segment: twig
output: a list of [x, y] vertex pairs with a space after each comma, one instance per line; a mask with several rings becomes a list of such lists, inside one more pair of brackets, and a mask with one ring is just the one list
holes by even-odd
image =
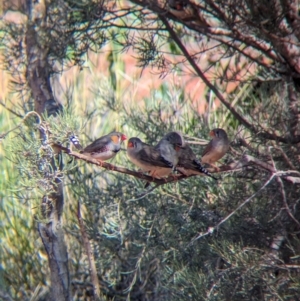
[[4, 102], [0, 100], [0, 105], [2, 106], [11, 113], [16, 116], [20, 118], [23, 118], [23, 116], [12, 110], [13, 109], [8, 108]]
[[82, 219], [80, 207], [80, 202], [78, 201], [77, 217], [82, 237], [85, 250], [86, 254], [87, 255], [89, 264], [91, 281], [92, 281], [95, 300], [100, 300], [100, 285], [98, 279], [95, 261], [92, 248], [86, 232], [84, 224]]
[[284, 187], [282, 180], [278, 175], [276, 178], [278, 183], [279, 183], [281, 193], [284, 205], [286, 210], [288, 214], [292, 219], [298, 226], [299, 228], [300, 226], [300, 225], [299, 221], [295, 218], [290, 209], [287, 202], [286, 195]]
[[[290, 182], [294, 184], [296, 184], [300, 183], [300, 172], [296, 170], [292, 170], [280, 171], [276, 170], [272, 165], [262, 161], [252, 156], [248, 155], [244, 155], [240, 160], [232, 162], [232, 163], [218, 167], [218, 169], [209, 169], [209, 172], [213, 173], [218, 172], [225, 172], [242, 170], [244, 168], [251, 165], [250, 164], [250, 163], [268, 171], [271, 173], [276, 173], [277, 176], [281, 177], [285, 180]], [[297, 177], [295, 176], [290, 176], [293, 175], [297, 175]]]
[[[135, 268], [133, 271], [134, 275], [132, 280], [128, 287], [125, 289], [124, 290], [125, 293], [130, 293], [133, 287], [136, 282], [138, 272], [141, 270], [141, 263], [143, 258], [146, 251], [147, 245], [148, 247], [149, 239], [151, 238], [154, 225], [156, 221], [157, 216], [157, 212], [152, 222], [152, 224], [150, 228], [148, 233], [146, 242], [141, 252], [138, 257], [135, 267]], [[143, 284], [142, 286], [144, 286]], [[144, 283], [145, 285], [145, 282]]]
[[280, 269], [285, 269], [283, 270], [290, 269], [300, 269], [300, 265], [291, 265], [287, 264], [281, 265], [274, 265], [260, 264], [261, 267], [275, 269], [273, 268]]
[[185, 141], [189, 144], [199, 145], [203, 145], [203, 146], [208, 144], [209, 142], [209, 141], [201, 139], [202, 141], [189, 140]]
[[[288, 214], [291, 218], [291, 219], [295, 221], [295, 222], [300, 228], [300, 224], [294, 216], [291, 211], [289, 207], [287, 202], [286, 195], [284, 187], [282, 180], [279, 176], [276, 176], [276, 179], [279, 184], [280, 188], [280, 190], [282, 197], [285, 208]], [[276, 172], [276, 166], [274, 161], [271, 155], [271, 153], [270, 156], [273, 166], [273, 168]], [[269, 154], [270, 152], [270, 150], [269, 149]]]
[[22, 116], [23, 119], [22, 120], [17, 126], [6, 132], [2, 134], [0, 134], [0, 141], [6, 137], [9, 133], [14, 131], [20, 127], [25, 121], [29, 116], [34, 115], [37, 117], [38, 117], [38, 122], [36, 123], [40, 124], [41, 122], [41, 116], [37, 113], [33, 111], [31, 111], [27, 113], [24, 117]]
[[253, 153], [257, 155], [260, 155], [260, 152], [259, 151], [255, 149], [247, 143], [245, 139], [241, 138], [238, 138], [238, 142], [243, 146], [245, 147]]
[[162, 185], [164, 184], [158, 184], [154, 186], [149, 189], [138, 195], [133, 199], [128, 200], [127, 202], [140, 200], [141, 199], [148, 195], [149, 194], [157, 188]]
[[290, 168], [295, 169], [296, 169], [296, 168], [286, 154], [281, 147], [279, 147], [273, 143], [273, 148], [279, 151], [280, 151], [280, 152], [282, 155], [285, 161], [290, 167]]

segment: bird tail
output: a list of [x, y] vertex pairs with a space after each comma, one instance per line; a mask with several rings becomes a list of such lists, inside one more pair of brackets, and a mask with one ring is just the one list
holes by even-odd
[[83, 148], [80, 143], [79, 138], [75, 135], [71, 135], [69, 138], [70, 142], [79, 150], [82, 150]]
[[198, 170], [202, 173], [203, 173], [208, 176], [214, 179], [214, 180], [218, 180], [218, 179], [214, 177], [211, 173], [208, 172], [206, 168], [204, 168], [198, 160], [195, 160], [194, 162], [197, 166]]

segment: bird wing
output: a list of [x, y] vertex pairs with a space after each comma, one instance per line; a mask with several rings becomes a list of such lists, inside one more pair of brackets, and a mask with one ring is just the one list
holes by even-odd
[[96, 140], [89, 145], [84, 148], [81, 152], [84, 153], [89, 153], [105, 151], [107, 149], [107, 145], [109, 141], [108, 137], [106, 136], [104, 136]]
[[157, 150], [150, 146], [146, 144], [145, 143], [143, 148], [139, 153], [140, 159], [147, 164], [160, 167], [171, 168], [173, 167], [172, 163], [164, 159]]
[[202, 154], [202, 157], [209, 153], [210, 149], [211, 151], [213, 140], [211, 140], [208, 144], [204, 150]]

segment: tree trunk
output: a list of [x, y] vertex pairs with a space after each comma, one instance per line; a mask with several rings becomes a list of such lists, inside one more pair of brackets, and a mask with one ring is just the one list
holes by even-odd
[[[47, 207], [47, 210], [42, 210], [44, 217], [49, 223], [39, 223], [38, 227], [39, 233], [42, 239], [45, 248], [47, 252], [51, 276], [51, 300], [60, 301], [64, 301], [71, 300], [70, 284], [68, 264], [68, 255], [66, 246], [64, 240], [64, 232], [62, 226], [62, 217], [64, 201], [63, 186], [63, 181], [59, 178], [55, 178], [54, 192], [49, 196], [44, 196], [41, 204], [42, 208]], [[48, 52], [47, 45], [39, 45], [37, 32], [43, 28], [29, 21], [27, 29], [26, 38], [27, 68], [26, 77], [30, 91], [34, 100], [35, 111], [39, 114], [46, 113], [52, 116], [60, 110], [61, 105], [55, 102], [52, 91], [50, 81], [50, 74], [47, 63], [47, 54]], [[52, 164], [53, 170], [61, 169], [62, 166], [57, 167], [53, 157]], [[28, 7], [32, 10], [33, 3], [31, 2]], [[45, 133], [41, 132], [42, 141]]]

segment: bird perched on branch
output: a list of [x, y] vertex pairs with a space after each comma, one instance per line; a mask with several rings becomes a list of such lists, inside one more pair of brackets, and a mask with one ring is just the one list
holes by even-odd
[[179, 156], [179, 152], [184, 142], [183, 138], [181, 134], [177, 132], [170, 132], [163, 137], [155, 147], [153, 147], [143, 142], [138, 138], [134, 137], [129, 139], [127, 148], [127, 152], [128, 156], [132, 163], [133, 163], [139, 167], [145, 172], [149, 172], [149, 175], [155, 178], [159, 179], [168, 176], [177, 165]]
[[213, 164], [216, 162], [224, 156], [229, 149], [230, 145], [227, 134], [224, 130], [220, 128], [216, 128], [216, 129], [211, 130], [209, 134], [213, 138], [206, 147], [203, 152], [201, 161], [202, 163], [206, 163], [216, 168], [218, 167]]
[[113, 132], [111, 133], [106, 135], [102, 137], [101, 137], [90, 144], [80, 151], [80, 153], [84, 155], [89, 156], [99, 161], [105, 161], [112, 158], [120, 151], [122, 142], [128, 138], [123, 134], [119, 132]]
[[203, 167], [198, 159], [197, 159], [195, 154], [189, 145], [186, 143], [184, 147], [182, 148], [180, 152], [178, 164], [176, 168], [179, 172], [187, 176], [194, 175], [204, 174], [216, 180], [218, 180], [213, 176]]
[[163, 159], [159, 151], [150, 145], [143, 142], [137, 137], [133, 137], [128, 140], [127, 149], [127, 153], [128, 157], [132, 163], [139, 167], [143, 172], [149, 172], [149, 175], [155, 178], [161, 178], [170, 174], [172, 170], [173, 165], [169, 162]]
[[190, 21], [202, 27], [208, 27], [210, 26], [206, 21], [204, 17], [199, 14], [199, 10], [197, 6], [193, 3], [188, 0], [168, 0], [169, 12], [171, 13], [180, 20], [185, 21]]
[[184, 138], [183, 137], [181, 133], [177, 132], [169, 132], [161, 139], [155, 147], [155, 148], [159, 153], [163, 160], [171, 167], [171, 171], [174, 170], [178, 163], [181, 149], [185, 144]]

